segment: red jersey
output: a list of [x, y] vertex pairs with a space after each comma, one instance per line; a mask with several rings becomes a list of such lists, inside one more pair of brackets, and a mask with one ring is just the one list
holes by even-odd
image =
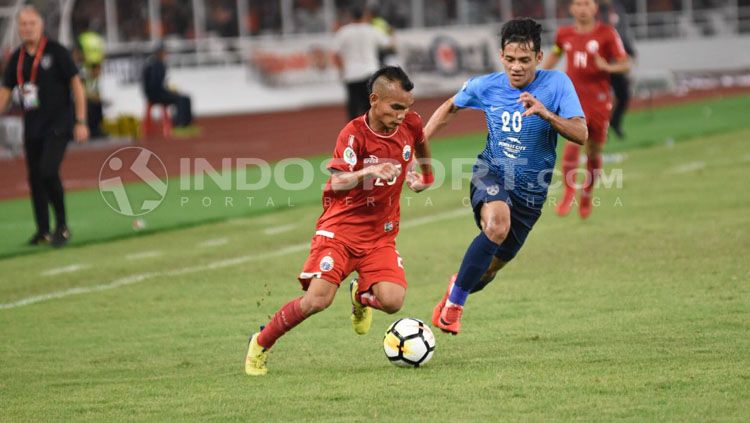
[[567, 26], [559, 28], [556, 35], [555, 48], [557, 52], [565, 52], [567, 61], [567, 73], [574, 85], [584, 111], [587, 117], [604, 114], [608, 117], [611, 109], [610, 76], [608, 72], [599, 69], [595, 62], [594, 55], [600, 55], [608, 62], [619, 61], [627, 56], [621, 40], [615, 29], [611, 26], [598, 21], [593, 30], [587, 33], [579, 33], [574, 26]]
[[394, 241], [399, 230], [400, 210], [400, 196], [408, 168], [413, 159], [415, 145], [425, 142], [421, 117], [416, 112], [408, 112], [402, 124], [390, 135], [378, 134], [371, 129], [366, 121], [366, 114], [352, 120], [343, 128], [338, 137], [332, 160], [328, 166], [328, 170], [348, 172], [357, 171], [369, 166], [381, 163], [390, 162], [401, 166], [401, 173], [395, 179], [386, 181], [379, 178], [366, 179], [362, 184], [349, 190], [337, 193], [332, 190], [330, 177], [323, 192], [323, 212], [317, 223], [316, 234], [339, 240], [354, 250], [361, 252], [369, 250], [373, 247]]

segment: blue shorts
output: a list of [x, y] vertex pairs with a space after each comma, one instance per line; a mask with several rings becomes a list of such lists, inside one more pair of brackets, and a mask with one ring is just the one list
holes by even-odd
[[506, 191], [502, 177], [483, 166], [475, 166], [471, 181], [470, 193], [475, 222], [481, 231], [481, 208], [483, 204], [494, 201], [504, 201], [510, 208], [511, 225], [508, 235], [499, 248], [495, 255], [498, 259], [507, 262], [514, 258], [524, 243], [529, 233], [541, 214], [541, 205], [534, 207], [512, 192]]

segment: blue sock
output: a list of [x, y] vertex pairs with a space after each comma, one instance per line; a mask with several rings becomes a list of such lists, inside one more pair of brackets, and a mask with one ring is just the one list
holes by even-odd
[[488, 268], [499, 246], [499, 245], [493, 242], [482, 232], [471, 243], [466, 252], [459, 270], [456, 282], [453, 287], [449, 296], [449, 301], [453, 304], [464, 305], [469, 294], [475, 286], [479, 284], [481, 277]]

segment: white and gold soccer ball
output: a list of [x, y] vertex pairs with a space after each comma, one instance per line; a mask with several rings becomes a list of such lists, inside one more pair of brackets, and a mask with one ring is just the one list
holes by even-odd
[[433, 355], [436, 345], [434, 335], [429, 327], [423, 321], [413, 318], [403, 318], [394, 322], [387, 330], [383, 341], [385, 354], [391, 363], [400, 367], [419, 367], [429, 362]]

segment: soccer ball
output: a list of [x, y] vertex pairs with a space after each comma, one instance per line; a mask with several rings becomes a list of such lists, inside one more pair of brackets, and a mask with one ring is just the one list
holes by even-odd
[[412, 318], [403, 318], [394, 322], [387, 330], [383, 341], [385, 354], [391, 363], [400, 367], [418, 367], [428, 362], [432, 357], [435, 347], [435, 338], [431, 330], [425, 323], [420, 320]]

